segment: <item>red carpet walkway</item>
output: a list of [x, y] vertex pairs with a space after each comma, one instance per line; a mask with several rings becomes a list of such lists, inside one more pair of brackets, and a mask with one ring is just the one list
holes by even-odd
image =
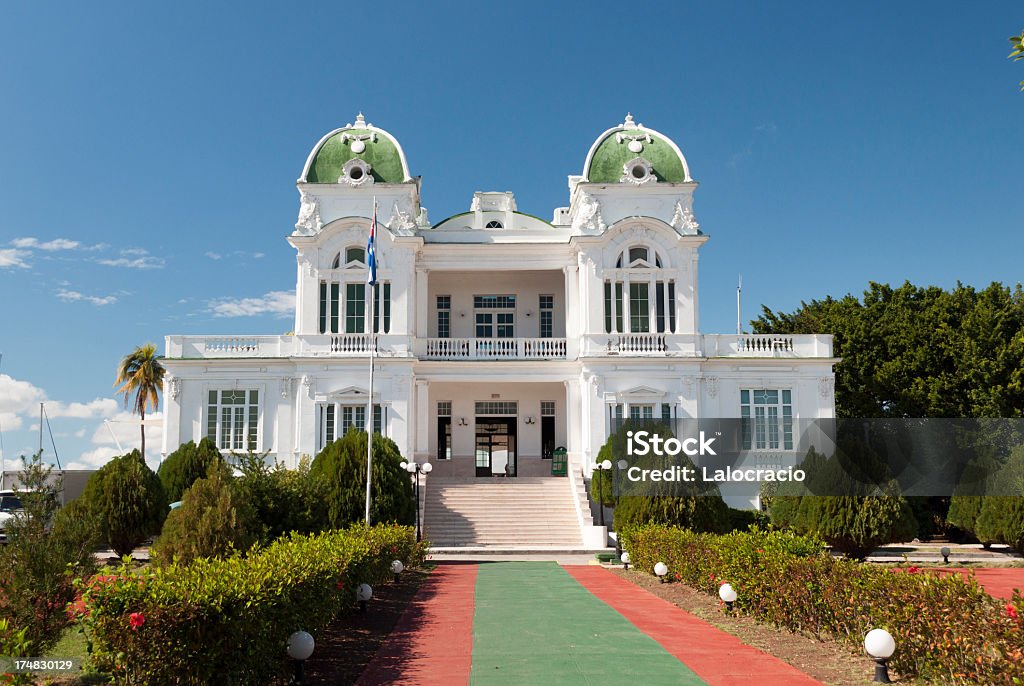
[[[577, 566], [563, 568], [565, 572], [588, 591], [692, 671], [690, 678], [698, 678], [711, 686], [746, 686], [754, 681], [761, 686], [821, 686], [819, 682], [774, 657], [744, 644], [740, 640], [600, 567]], [[480, 680], [472, 673], [474, 600], [478, 577], [477, 565], [439, 565], [423, 585], [358, 682], [359, 686], [380, 686], [387, 684], [455, 686]], [[509, 655], [507, 677], [513, 677], [513, 661], [524, 656]], [[488, 672], [487, 678], [495, 682], [497, 672]], [[594, 683], [586, 677], [581, 683]], [[507, 565], [529, 563], [501, 563]]]
[[[937, 569], [941, 573], [958, 573], [966, 577], [974, 575], [988, 593], [994, 597], [1010, 600], [1015, 589], [1024, 589], [1024, 568], [983, 568], [977, 569], [956, 568], [952, 569]], [[933, 569], [927, 569], [930, 573]]]
[[710, 686], [748, 686], [751, 682], [763, 686], [809, 686], [821, 683], [778, 659], [743, 643], [737, 638], [721, 630], [602, 568], [593, 566], [565, 567], [578, 582], [625, 617], [639, 629], [657, 641], [670, 653], [685, 664]]
[[357, 686], [377, 686], [392, 684], [454, 686], [468, 683], [471, 669], [472, 626], [477, 565], [439, 565], [421, 587], [394, 629], [357, 682]]

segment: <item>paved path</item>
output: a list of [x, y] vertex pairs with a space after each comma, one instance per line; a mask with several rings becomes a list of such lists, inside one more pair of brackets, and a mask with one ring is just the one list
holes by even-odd
[[647, 683], [668, 686], [727, 686], [754, 681], [767, 686], [813, 686], [819, 682], [598, 566], [562, 567], [552, 562], [506, 562], [437, 566], [358, 682], [362, 686], [397, 683], [489, 686]]

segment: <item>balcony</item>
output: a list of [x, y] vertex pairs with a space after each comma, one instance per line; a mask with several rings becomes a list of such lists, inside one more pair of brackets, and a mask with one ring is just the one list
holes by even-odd
[[[368, 356], [374, 341], [369, 333], [352, 334], [285, 335], [275, 336], [167, 336], [165, 349], [167, 358], [205, 359], [234, 358], [272, 358], [334, 356]], [[406, 339], [400, 336], [379, 335], [377, 339], [377, 351], [385, 350], [392, 355], [400, 352], [405, 346], [395, 339]]]
[[565, 338], [429, 338], [427, 341], [425, 359], [436, 360], [527, 360], [566, 359], [567, 342]]
[[624, 357], [698, 357], [721, 358], [775, 358], [779, 359], [822, 358], [832, 358], [832, 335], [757, 335], [642, 333], [603, 333], [583, 335], [581, 342], [581, 355], [585, 357], [619, 356]]

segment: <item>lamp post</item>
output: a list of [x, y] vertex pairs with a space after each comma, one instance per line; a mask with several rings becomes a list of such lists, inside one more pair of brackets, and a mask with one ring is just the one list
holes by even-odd
[[602, 473], [600, 488], [598, 490], [598, 501], [600, 512], [600, 526], [605, 527], [605, 522], [603, 492], [605, 488], [605, 481], [609, 472], [612, 468], [612, 464], [610, 460], [606, 459], [595, 464], [594, 469]]
[[951, 552], [950, 547], [944, 546], [940, 549], [940, 553], [943, 557], [944, 563], [949, 564], [949, 556]]
[[895, 650], [896, 646], [893, 637], [885, 629], [873, 629], [867, 633], [864, 642], [865, 652], [876, 661], [873, 682], [887, 684], [891, 683], [887, 669], [887, 662]]
[[404, 565], [401, 560], [394, 560], [391, 564], [391, 570], [394, 575], [394, 581], [396, 584], [400, 582], [400, 575], [404, 570]]
[[420, 512], [420, 499], [419, 495], [420, 489], [420, 474], [429, 474], [432, 470], [432, 464], [428, 462], [418, 463], [414, 461], [412, 462], [401, 462], [400, 467], [414, 476], [414, 497], [416, 504], [416, 536], [418, 543], [421, 539]]
[[294, 662], [294, 672], [288, 686], [304, 686], [308, 683], [305, 681], [303, 668], [304, 662], [312, 655], [315, 645], [314, 639], [308, 632], [302, 631], [296, 631], [289, 637], [287, 645], [287, 654]]
[[666, 564], [662, 562], [657, 562], [654, 567], [654, 572], [658, 577], [660, 583], [664, 583], [665, 577], [668, 572], [668, 568]]
[[731, 612], [733, 608], [733, 604], [737, 599], [738, 595], [734, 588], [728, 583], [723, 583], [719, 589], [719, 595], [722, 601], [725, 601], [727, 612]]
[[356, 596], [360, 606], [360, 613], [366, 613], [368, 601], [372, 598], [373, 594], [372, 588], [370, 585], [363, 583], [356, 589]]
[[630, 556], [628, 551], [624, 551], [621, 555], [620, 559], [623, 564], [625, 570], [629, 569], [630, 560]]

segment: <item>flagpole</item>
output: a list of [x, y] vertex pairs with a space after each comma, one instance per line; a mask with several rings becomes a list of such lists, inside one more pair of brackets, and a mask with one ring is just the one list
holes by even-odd
[[365, 508], [365, 524], [370, 525], [372, 468], [373, 452], [373, 390], [374, 360], [376, 344], [375, 320], [374, 313], [376, 276], [375, 251], [375, 236], [377, 203], [374, 195], [370, 234], [367, 253], [368, 279], [367, 287], [369, 291], [368, 298], [368, 312], [367, 319], [369, 323], [370, 339], [368, 395], [366, 417], [367, 451], [366, 497]]

